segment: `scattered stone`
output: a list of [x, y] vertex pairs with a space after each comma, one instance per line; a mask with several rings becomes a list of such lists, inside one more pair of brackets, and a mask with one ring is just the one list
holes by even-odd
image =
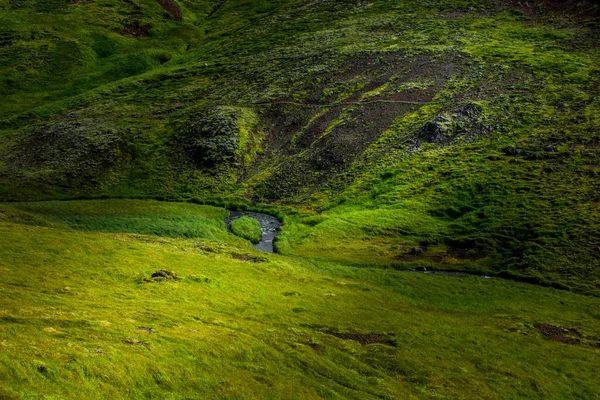
[[447, 143], [450, 139], [449, 135], [446, 134], [449, 128], [450, 122], [449, 118], [442, 116], [436, 118], [432, 121], [428, 121], [417, 133], [418, 138], [428, 143]]
[[413, 249], [412, 247], [411, 254], [414, 255], [420, 255], [424, 254], [424, 252], [423, 248], [419, 247], [414, 247]]
[[517, 156], [519, 155], [523, 157], [523, 159], [528, 160], [534, 160], [538, 159], [538, 155], [537, 154], [528, 152], [511, 146], [510, 146], [503, 148], [503, 152], [504, 152], [506, 156]]
[[146, 332], [152, 334], [150, 333], [155, 333], [155, 330], [151, 328], [147, 327], [139, 327], [136, 329], [141, 330], [142, 330]]
[[520, 154], [521, 152], [521, 150], [511, 146], [510, 146], [503, 148], [505, 155], [510, 156], [516, 156]]

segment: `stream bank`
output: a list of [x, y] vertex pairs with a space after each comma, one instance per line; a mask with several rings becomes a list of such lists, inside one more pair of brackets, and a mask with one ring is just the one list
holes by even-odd
[[274, 248], [273, 243], [281, 224], [277, 218], [271, 215], [262, 213], [247, 211], [230, 211], [230, 216], [224, 220], [228, 230], [231, 231], [230, 226], [232, 221], [241, 217], [247, 216], [258, 221], [261, 227], [262, 234], [262, 238], [259, 243], [253, 244], [256, 250], [274, 253]]

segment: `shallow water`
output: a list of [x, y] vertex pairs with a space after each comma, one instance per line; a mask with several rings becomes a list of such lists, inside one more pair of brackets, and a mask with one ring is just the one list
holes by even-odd
[[231, 211], [229, 217], [224, 220], [228, 230], [230, 230], [230, 222], [243, 216], [247, 216], [256, 219], [260, 224], [262, 232], [262, 240], [253, 246], [258, 250], [273, 253], [274, 251], [273, 242], [281, 225], [277, 218], [268, 214], [246, 211]]

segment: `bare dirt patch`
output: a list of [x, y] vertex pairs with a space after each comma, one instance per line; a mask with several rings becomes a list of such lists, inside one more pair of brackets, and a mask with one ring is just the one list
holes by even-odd
[[391, 338], [384, 334], [380, 334], [372, 333], [366, 334], [345, 332], [329, 331], [325, 331], [324, 333], [331, 335], [344, 340], [352, 340], [357, 342], [362, 345], [377, 344], [384, 344], [389, 346], [396, 347], [395, 341]]
[[573, 328], [565, 328], [554, 325], [548, 324], [537, 324], [535, 326], [536, 330], [542, 334], [546, 339], [563, 343], [575, 345], [578, 345], [582, 343], [582, 335], [577, 329]]
[[242, 254], [232, 253], [232, 258], [243, 261], [246, 261], [256, 263], [263, 263], [269, 261], [266, 258], [258, 256], [254, 256], [247, 254]]
[[176, 21], [182, 21], [182, 12], [178, 5], [176, 4], [174, 0], [156, 0], [159, 5], [164, 9], [170, 13]]
[[122, 34], [137, 38], [149, 37], [149, 31], [153, 28], [149, 25], [145, 25], [141, 26], [137, 25], [125, 25], [122, 30]]

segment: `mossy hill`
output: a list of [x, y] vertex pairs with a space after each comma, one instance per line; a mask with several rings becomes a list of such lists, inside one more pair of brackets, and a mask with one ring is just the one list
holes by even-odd
[[[598, 391], [592, 382], [600, 289], [600, 6], [593, 1], [511, 0], [0, 0], [0, 220], [5, 301], [13, 303], [0, 314], [0, 368], [1, 397], [32, 398], [104, 390], [118, 398], [185, 397], [236, 397], [272, 393], [274, 397], [337, 397], [374, 398], [593, 397]], [[229, 234], [222, 222], [228, 209], [250, 209], [274, 214], [284, 223], [274, 245], [278, 255], [257, 255], [247, 241]], [[157, 345], [129, 333], [128, 321], [109, 321], [149, 303], [147, 313], [129, 319], [172, 329]], [[94, 352], [90, 335], [99, 337], [98, 349], [118, 357], [62, 369], [74, 345], [74, 360]], [[82, 296], [70, 315], [61, 314], [75, 295], [61, 288], [62, 276], [90, 289], [89, 305]], [[400, 311], [424, 318], [413, 334], [380, 320]], [[189, 323], [215, 340], [214, 359], [191, 360], [211, 350], [177, 328]], [[465, 271], [500, 278], [492, 280], [411, 275], [413, 269]], [[343, 304], [371, 309], [368, 319], [358, 312], [345, 327]], [[180, 280], [146, 282], [156, 271], [175, 271]], [[417, 342], [417, 330], [433, 335], [412, 357], [408, 349]], [[92, 309], [102, 298], [118, 311], [103, 317]], [[454, 363], [464, 345], [471, 346], [472, 364]], [[212, 313], [209, 319], [190, 310], [200, 300]], [[536, 346], [555, 355], [546, 370]], [[166, 372], [183, 359], [188, 363], [177, 377]], [[302, 294], [318, 290], [323, 290], [312, 307]], [[505, 350], [486, 351], [481, 360], [474, 360], [488, 342]], [[571, 355], [584, 366], [560, 364], [557, 359]], [[214, 278], [238, 268], [241, 275], [232, 280]], [[134, 353], [117, 373], [105, 371]], [[534, 299], [539, 299], [544, 315], [534, 318]], [[235, 352], [225, 345], [227, 337], [239, 338]], [[471, 316], [477, 320], [473, 337], [466, 333]], [[220, 281], [224, 285], [214, 301], [209, 293]], [[291, 314], [278, 306], [281, 299], [291, 302]], [[483, 296], [494, 291], [490, 306], [482, 306]], [[378, 308], [379, 300], [394, 298], [387, 309]], [[192, 271], [201, 263], [213, 277]], [[79, 239], [87, 253], [68, 247]], [[283, 376], [292, 370], [295, 378], [287, 387]], [[349, 298], [336, 298], [336, 288], [344, 288]], [[283, 277], [276, 296], [269, 286]], [[119, 287], [119, 296], [107, 294], [111, 287]], [[444, 361], [433, 367], [436, 351]], [[92, 318], [102, 325], [85, 325]]]

